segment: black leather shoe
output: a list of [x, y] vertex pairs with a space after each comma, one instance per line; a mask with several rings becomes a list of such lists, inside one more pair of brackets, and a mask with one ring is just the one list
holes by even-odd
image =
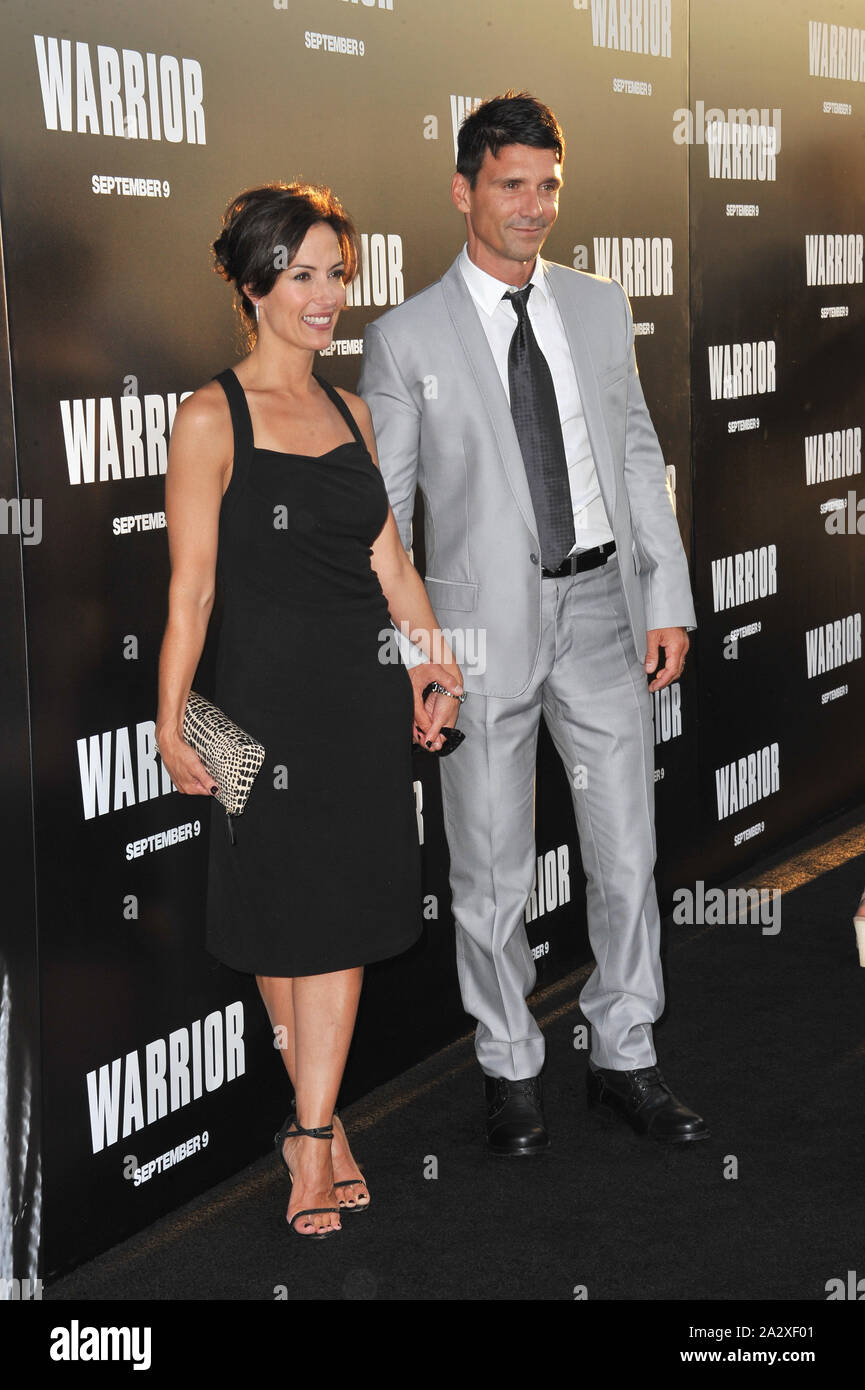
[[603, 1106], [625, 1118], [635, 1131], [663, 1143], [684, 1143], [709, 1138], [709, 1132], [702, 1118], [679, 1102], [670, 1090], [657, 1066], [625, 1071], [596, 1068], [590, 1063], [587, 1075], [588, 1107]]
[[517, 1081], [485, 1076], [485, 1093], [487, 1105], [487, 1137], [489, 1150], [495, 1154], [509, 1156], [528, 1156], [542, 1151], [549, 1147], [549, 1139], [545, 1123], [540, 1076]]

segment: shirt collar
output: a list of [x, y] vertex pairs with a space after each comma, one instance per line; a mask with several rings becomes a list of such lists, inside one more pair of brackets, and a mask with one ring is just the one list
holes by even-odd
[[[460, 269], [466, 284], [475, 302], [490, 318], [502, 302], [503, 297], [509, 290], [515, 288], [498, 279], [475, 265], [468, 255], [467, 244], [465, 244], [459, 258]], [[545, 262], [538, 256], [529, 282], [535, 287], [534, 292], [546, 302], [549, 295], [546, 279]], [[509, 304], [508, 308], [513, 312], [513, 308]]]

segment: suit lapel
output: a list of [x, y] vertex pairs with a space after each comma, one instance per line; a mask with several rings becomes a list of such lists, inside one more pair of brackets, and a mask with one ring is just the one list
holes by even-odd
[[562, 268], [554, 263], [545, 263], [548, 284], [558, 307], [570, 349], [600, 490], [610, 524], [615, 513], [616, 479], [611, 450], [605, 422], [596, 368], [579, 312], [576, 295], [572, 293], [571, 272], [561, 273]]
[[456, 260], [443, 277], [441, 283], [446, 305], [483, 405], [495, 435], [507, 479], [521, 514], [532, 534], [537, 538], [537, 527], [524, 464], [506, 395], [474, 302]]

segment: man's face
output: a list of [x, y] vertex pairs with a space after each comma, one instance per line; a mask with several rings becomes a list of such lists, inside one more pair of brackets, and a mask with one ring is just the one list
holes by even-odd
[[501, 148], [496, 158], [487, 150], [474, 187], [459, 172], [453, 176], [452, 191], [453, 202], [466, 216], [468, 251], [473, 262], [485, 271], [508, 284], [522, 285], [529, 277], [536, 257], [557, 217], [559, 192], [562, 185], [562, 169], [554, 150], [522, 145], [508, 145]]

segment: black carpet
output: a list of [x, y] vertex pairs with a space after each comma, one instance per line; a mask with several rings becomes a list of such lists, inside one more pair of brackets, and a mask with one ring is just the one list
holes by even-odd
[[482, 1087], [469, 1036], [343, 1113], [373, 1196], [369, 1213], [344, 1216], [342, 1233], [322, 1242], [307, 1242], [284, 1226], [289, 1185], [274, 1154], [154, 1226], [54, 1283], [44, 1294], [49, 1300], [493, 1300], [594, 1301], [827, 1301], [827, 1280], [865, 1276], [865, 1199], [862, 1194], [865, 1069], [865, 970], [859, 968], [851, 919], [865, 881], [865, 820], [860, 809], [746, 880], [783, 888], [781, 930], [772, 936], [754, 924], [679, 926], [665, 922], [666, 1017], [656, 1031], [659, 1060], [675, 1093], [707, 1118], [710, 1140], [667, 1150], [585, 1110], [586, 1051], [574, 1047], [574, 1029], [582, 1020], [575, 999], [587, 970], [547, 988], [533, 1003], [549, 1044], [544, 1082], [552, 1150], [528, 1161], [489, 1158], [482, 1147]]

